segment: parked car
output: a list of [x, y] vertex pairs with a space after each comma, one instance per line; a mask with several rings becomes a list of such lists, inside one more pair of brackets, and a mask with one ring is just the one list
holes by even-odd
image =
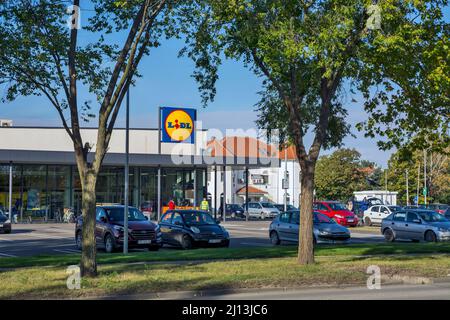
[[405, 240], [435, 242], [438, 241], [450, 241], [450, 221], [442, 215], [431, 210], [419, 209], [407, 209], [405, 210], [401, 210], [394, 213], [382, 220], [381, 231], [387, 241], [392, 242], [399, 239]]
[[159, 224], [161, 228], [163, 243], [176, 246], [180, 246], [184, 249], [189, 249], [195, 246], [215, 246], [228, 247], [230, 242], [229, 233], [223, 226], [220, 226], [218, 221], [214, 220], [212, 216], [206, 212], [198, 210], [169, 210], [162, 216]]
[[443, 215], [448, 219], [450, 220], [450, 207], [448, 208], [447, 209], [444, 213]]
[[274, 204], [274, 206], [280, 211], [278, 212], [290, 211], [299, 210], [298, 208], [294, 207], [295, 206], [289, 204], [285, 207], [287, 207], [287, 210], [284, 210], [284, 204]]
[[[281, 241], [296, 242], [298, 243], [299, 233], [300, 211], [288, 211], [282, 213], [273, 220], [269, 228], [269, 236], [272, 244], [279, 245]], [[338, 224], [326, 216], [318, 212], [314, 212], [314, 227], [313, 231], [314, 235], [314, 243], [340, 243], [349, 241], [351, 236], [348, 229]]]
[[248, 213], [249, 217], [253, 217], [262, 219], [273, 218], [277, 216], [280, 212], [272, 203], [266, 202], [249, 202], [248, 205]]
[[399, 206], [387, 205], [375, 205], [364, 211], [364, 215], [363, 220], [365, 225], [371, 226], [373, 224], [381, 224], [382, 220], [394, 212], [398, 211], [402, 209], [403, 208]]
[[1, 231], [7, 234], [11, 233], [11, 222], [7, 216], [0, 210], [0, 231]]
[[[96, 224], [95, 233], [97, 245], [104, 247], [106, 252], [110, 253], [123, 246], [124, 236], [124, 205], [113, 205], [111, 206], [98, 206], [96, 209]], [[158, 225], [149, 221], [147, 217], [135, 207], [129, 207], [128, 222], [128, 244], [129, 248], [147, 248], [152, 251], [156, 251], [161, 247], [162, 241], [162, 234]], [[77, 248], [81, 250], [82, 244], [82, 217], [79, 217], [76, 222], [75, 231], [75, 237]]]
[[354, 227], [358, 225], [359, 221], [358, 217], [354, 213], [350, 211], [341, 203], [337, 201], [318, 201], [313, 204], [313, 209], [327, 216], [332, 219], [339, 224], [345, 226], [349, 226]]
[[237, 204], [226, 204], [226, 214], [232, 217], [246, 218], [245, 217], [245, 210], [241, 205]]
[[403, 209], [426, 209], [426, 206], [424, 205], [411, 205], [407, 206], [404, 206]]
[[445, 212], [449, 207], [449, 205], [445, 204], [430, 204], [426, 207], [429, 209], [435, 211], [440, 214], [444, 214]]

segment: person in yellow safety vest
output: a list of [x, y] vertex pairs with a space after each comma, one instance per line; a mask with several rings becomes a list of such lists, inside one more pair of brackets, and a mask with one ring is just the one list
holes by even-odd
[[200, 209], [203, 211], [209, 211], [209, 203], [205, 197], [201, 203]]

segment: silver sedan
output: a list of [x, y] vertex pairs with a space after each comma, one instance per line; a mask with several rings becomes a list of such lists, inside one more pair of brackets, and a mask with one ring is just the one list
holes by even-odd
[[401, 210], [394, 213], [382, 220], [381, 231], [387, 241], [392, 242], [399, 239], [403, 240], [422, 241], [433, 242], [450, 240], [450, 221], [443, 216], [431, 210], [415, 209], [408, 209], [404, 210]]
[[[272, 244], [279, 245], [281, 241], [294, 242], [298, 243], [299, 235], [299, 228], [300, 214], [298, 210], [294, 211], [283, 212], [274, 219], [270, 225], [269, 230], [269, 236]], [[348, 242], [351, 236], [348, 229], [338, 224], [326, 216], [318, 212], [314, 212], [314, 225], [313, 229], [314, 237], [314, 243], [344, 243]]]

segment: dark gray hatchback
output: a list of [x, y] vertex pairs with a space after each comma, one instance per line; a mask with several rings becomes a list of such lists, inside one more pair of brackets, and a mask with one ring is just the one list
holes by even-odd
[[189, 249], [195, 246], [213, 246], [228, 247], [230, 242], [229, 235], [226, 229], [219, 225], [218, 221], [214, 220], [211, 215], [204, 211], [194, 210], [168, 210], [161, 218], [159, 223], [162, 234], [163, 243], [176, 246], [179, 246], [185, 249]]

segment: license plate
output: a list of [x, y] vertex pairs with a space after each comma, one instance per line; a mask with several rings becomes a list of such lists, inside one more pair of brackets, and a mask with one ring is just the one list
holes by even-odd
[[151, 244], [151, 240], [138, 240], [138, 244]]
[[348, 222], [350, 222], [350, 223], [355, 221], [353, 219], [349, 219]]
[[0, 228], [4, 227], [3, 226], [3, 224], [0, 224]]
[[222, 241], [219, 239], [213, 239], [209, 240], [209, 243], [219, 243]]

